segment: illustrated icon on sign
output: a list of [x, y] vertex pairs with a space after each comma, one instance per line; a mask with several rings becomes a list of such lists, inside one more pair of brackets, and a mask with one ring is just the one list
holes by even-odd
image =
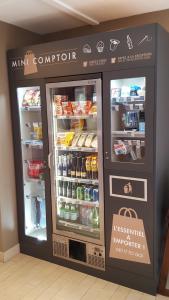
[[146, 35], [138, 42], [138, 45], [140, 45], [144, 43], [145, 42], [150, 42], [152, 40], [152, 36]]
[[127, 182], [129, 183], [125, 184], [123, 190], [124, 190], [124, 194], [132, 194], [133, 189], [132, 188], [131, 182]]
[[87, 67], [88, 66], [88, 62], [87, 61], [83, 61], [83, 67]]
[[111, 51], [115, 51], [120, 43], [120, 41], [116, 39], [110, 39], [110, 49]]
[[130, 50], [134, 48], [133, 45], [132, 39], [131, 38], [129, 34], [127, 36], [127, 41], [128, 49]]
[[111, 63], [114, 64], [116, 63], [116, 57], [112, 57], [114, 58], [111, 58]]
[[103, 41], [99, 41], [96, 46], [98, 52], [101, 53], [104, 51], [104, 42]]
[[89, 44], [85, 44], [83, 47], [83, 53], [87, 54], [86, 53], [88, 54], [92, 52], [91, 47]]

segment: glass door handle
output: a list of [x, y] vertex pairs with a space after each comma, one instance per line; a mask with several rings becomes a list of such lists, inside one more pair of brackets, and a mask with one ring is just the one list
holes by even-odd
[[108, 161], [109, 157], [107, 150], [105, 153], [105, 159], [107, 159]]
[[51, 170], [52, 166], [52, 153], [51, 151], [48, 155], [48, 166]]

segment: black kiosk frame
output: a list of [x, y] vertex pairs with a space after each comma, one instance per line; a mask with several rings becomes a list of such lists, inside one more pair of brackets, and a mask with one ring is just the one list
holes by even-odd
[[[21, 252], [75, 269], [120, 284], [152, 294], [156, 293], [158, 285], [163, 248], [162, 242], [163, 234], [164, 217], [168, 204], [168, 180], [169, 158], [168, 118], [169, 106], [168, 95], [169, 73], [169, 36], [158, 24], [152, 24], [139, 27], [97, 34], [68, 40], [64, 40], [8, 51], [8, 64], [11, 100], [11, 108], [13, 131], [17, 199], [18, 209], [18, 227]], [[103, 147], [104, 198], [105, 248], [105, 270], [91, 268], [83, 264], [79, 264], [77, 260], [66, 260], [53, 255], [52, 236], [52, 215], [50, 181], [50, 173], [47, 162], [49, 151], [47, 116], [46, 87], [47, 83], [97, 79], [101, 77], [102, 83]], [[46, 164], [45, 175], [45, 185], [47, 238], [45, 242], [32, 237], [25, 236], [24, 226], [25, 222], [24, 217], [23, 184], [21, 138], [17, 100], [17, 89], [28, 86], [39, 86], [41, 93], [41, 112], [42, 116], [44, 145], [43, 150], [44, 160]], [[140, 143], [136, 142], [138, 157], [141, 153], [138, 145], [144, 145], [145, 149], [142, 153], [142, 160], [132, 157], [131, 149], [133, 140], [138, 140], [138, 134], [135, 130], [132, 136], [117, 136], [112, 140], [112, 133], [117, 134], [117, 126], [122, 131], [122, 126], [118, 119], [113, 126], [114, 111], [118, 113], [121, 107], [122, 102], [129, 101], [128, 105], [137, 105], [133, 102], [141, 99], [130, 99], [133, 94], [128, 95], [127, 100], [121, 100], [118, 87], [113, 85], [116, 80], [123, 80], [123, 86], [125, 78], [145, 78], [146, 83], [145, 122], [145, 129], [140, 138]], [[118, 145], [126, 151], [125, 155], [113, 159], [112, 149], [114, 149], [118, 150]], [[79, 251], [84, 252], [82, 243], [71, 241], [70, 247], [80, 247]], [[128, 150], [124, 149], [124, 140], [128, 141]], [[117, 102], [111, 95], [112, 91], [116, 93]], [[124, 127], [125, 134], [130, 134]], [[126, 115], [123, 111], [123, 122]]]

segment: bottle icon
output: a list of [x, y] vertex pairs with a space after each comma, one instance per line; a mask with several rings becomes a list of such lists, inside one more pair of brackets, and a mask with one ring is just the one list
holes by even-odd
[[129, 50], [133, 49], [133, 43], [131, 38], [129, 34], [127, 36], [127, 43]]
[[76, 172], [76, 178], [81, 178], [81, 157], [79, 157], [81, 156], [77, 157], [77, 161]]
[[62, 176], [63, 174], [63, 166], [62, 159], [62, 155], [58, 156], [58, 176]]
[[82, 158], [82, 162], [81, 171], [81, 178], [86, 179], [87, 175], [86, 168], [86, 158]]

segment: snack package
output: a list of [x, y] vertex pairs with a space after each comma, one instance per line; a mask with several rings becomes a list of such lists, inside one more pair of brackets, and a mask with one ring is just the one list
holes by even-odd
[[97, 148], [98, 146], [98, 141], [97, 136], [95, 136], [92, 141], [91, 146], [93, 148]]
[[79, 139], [78, 140], [77, 146], [79, 147], [83, 147], [85, 144], [85, 142], [87, 135], [86, 133], [82, 133]]
[[85, 101], [84, 100], [81, 104], [82, 114], [88, 115], [92, 105], [92, 102], [89, 100]]
[[66, 102], [68, 100], [68, 96], [64, 95], [54, 95], [53, 101], [54, 103], [54, 110], [55, 110], [54, 114], [59, 116], [63, 115], [63, 113], [62, 102]]
[[64, 114], [66, 116], [72, 115], [73, 114], [72, 107], [72, 102], [68, 101], [64, 102], [62, 102], [63, 115]]
[[40, 106], [41, 102], [40, 104], [40, 89], [39, 91], [38, 89], [34, 91], [33, 98], [33, 102], [34, 102], [33, 106]]
[[89, 115], [90, 114], [92, 115], [97, 114], [97, 108], [96, 104], [93, 104], [90, 109], [89, 111]]
[[96, 135], [92, 133], [90, 134], [88, 134], [85, 141], [85, 147], [86, 147], [90, 148], [94, 137]]
[[76, 147], [79, 139], [81, 135], [80, 133], [76, 133], [74, 136], [73, 140], [72, 141], [72, 147]]
[[81, 109], [80, 102], [78, 101], [74, 101], [72, 102], [72, 106], [73, 114], [76, 115], [81, 115], [82, 114]]
[[63, 134], [59, 134], [56, 138], [56, 145], [58, 146], [61, 145], [59, 146], [64, 146], [65, 144], [65, 133], [61, 133]]
[[84, 125], [85, 123], [84, 119], [72, 119], [70, 122], [70, 128], [76, 130], [83, 130], [84, 129]]
[[28, 106], [40, 106], [40, 90], [37, 90], [30, 89], [26, 90], [26, 91], [23, 97], [22, 105], [23, 107]]
[[71, 146], [73, 138], [74, 138], [75, 133], [73, 132], [69, 132], [65, 134], [65, 141], [64, 142], [65, 146]]
[[117, 143], [119, 144], [114, 144], [114, 151], [116, 155], [122, 155], [120, 154], [126, 155], [128, 153], [126, 145], [121, 141], [122, 142]]

